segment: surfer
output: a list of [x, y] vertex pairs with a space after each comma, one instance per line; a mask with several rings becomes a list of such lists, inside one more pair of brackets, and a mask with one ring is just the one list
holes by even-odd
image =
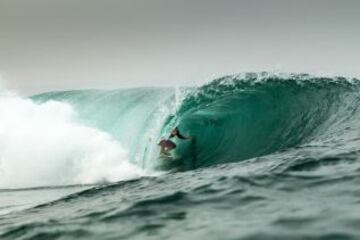
[[160, 153], [165, 154], [166, 154], [171, 150], [176, 148], [176, 144], [172, 141], [169, 139], [176, 137], [183, 140], [189, 140], [193, 138], [190, 136], [187, 137], [181, 134], [178, 128], [179, 127], [175, 127], [171, 132], [171, 133], [168, 139], [164, 139], [159, 142], [158, 144], [161, 148], [161, 149]]

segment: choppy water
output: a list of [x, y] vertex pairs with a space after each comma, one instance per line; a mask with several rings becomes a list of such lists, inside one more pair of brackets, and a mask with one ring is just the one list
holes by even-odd
[[[2, 124], [1, 172], [0, 211], [0, 238], [5, 239], [188, 239], [360, 239], [359, 163], [360, 151], [359, 91], [360, 83], [355, 79], [315, 77], [304, 75], [278, 75], [266, 73], [255, 74], [250, 73], [221, 78], [199, 88], [175, 89], [154, 88], [110, 91], [75, 91], [43, 94], [28, 100], [7, 94], [0, 98], [0, 112]], [[192, 141], [177, 141], [176, 161], [166, 162], [158, 157], [156, 142], [178, 124], [183, 134], [194, 136]], [[26, 116], [31, 127], [22, 125], [21, 117]], [[28, 188], [42, 185], [63, 187]], [[9, 109], [9, 104], [15, 104], [17, 111]], [[44, 124], [47, 131], [38, 131]], [[31, 144], [40, 145], [32, 149]]]

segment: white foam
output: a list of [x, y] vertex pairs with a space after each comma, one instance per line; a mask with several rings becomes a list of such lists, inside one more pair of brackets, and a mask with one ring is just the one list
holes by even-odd
[[108, 134], [81, 124], [77, 118], [77, 114], [70, 105], [54, 101], [38, 104], [29, 99], [25, 99], [7, 92], [0, 94], [0, 188], [11, 188], [41, 186], [95, 183], [101, 181], [117, 181], [137, 177], [143, 174], [142, 170], [129, 162], [127, 151]]

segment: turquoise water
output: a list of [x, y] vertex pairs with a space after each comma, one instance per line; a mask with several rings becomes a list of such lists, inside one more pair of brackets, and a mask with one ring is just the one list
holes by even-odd
[[[67, 104], [75, 110], [77, 123], [102, 132], [115, 141], [127, 152], [126, 161], [145, 172], [127, 181], [119, 175], [120, 182], [108, 180], [107, 170], [100, 176], [104, 181], [88, 182], [84, 180], [98, 178], [67, 178], [65, 185], [55, 179], [49, 188], [45, 181], [42, 188], [29, 187], [22, 189], [7, 184], [0, 192], [0, 199], [8, 199], [1, 203], [2, 210], [9, 205], [10, 210], [3, 211], [0, 220], [0, 239], [205, 239], [360, 239], [360, 230], [358, 188], [360, 181], [360, 124], [359, 119], [360, 85], [357, 79], [335, 78], [293, 74], [248, 73], [220, 78], [198, 88], [144, 88], [112, 91], [90, 90], [46, 93], [32, 97], [32, 101], [41, 106], [52, 101]], [[183, 134], [192, 136], [193, 140], [175, 140], [178, 146], [174, 154], [175, 159], [166, 161], [158, 157], [159, 148], [156, 144], [161, 138], [166, 137], [174, 126], [178, 126]], [[56, 165], [72, 163], [72, 150], [63, 158], [56, 158]], [[65, 174], [72, 176], [73, 169], [67, 165], [60, 167]], [[135, 171], [131, 167], [126, 172]]]

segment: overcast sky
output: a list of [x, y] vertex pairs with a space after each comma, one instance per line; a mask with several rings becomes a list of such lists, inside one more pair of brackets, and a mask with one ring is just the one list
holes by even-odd
[[360, 76], [360, 0], [185, 0], [0, 0], [0, 73], [6, 81], [8, 87], [29, 94], [52, 90], [88, 88], [113, 88], [137, 86], [180, 85], [200, 84], [219, 76], [247, 71], [256, 71], [271, 70], [290, 72], [330, 73], [351, 76]]

